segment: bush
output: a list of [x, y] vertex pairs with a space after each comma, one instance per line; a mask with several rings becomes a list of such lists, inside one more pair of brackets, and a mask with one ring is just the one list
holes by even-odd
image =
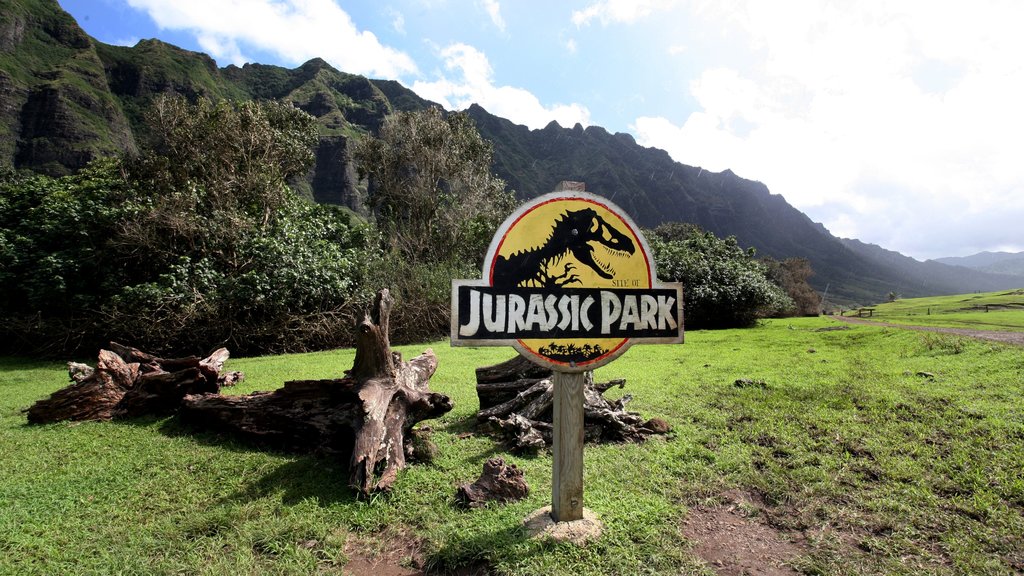
[[755, 259], [753, 249], [743, 250], [732, 235], [722, 240], [694, 225], [671, 223], [662, 225], [646, 236], [653, 250], [659, 278], [665, 281], [681, 281], [684, 285], [684, 316], [687, 329], [707, 328], [743, 327], [753, 325], [758, 318], [776, 315], [793, 306], [792, 302], [782, 289], [767, 279], [765, 266]]

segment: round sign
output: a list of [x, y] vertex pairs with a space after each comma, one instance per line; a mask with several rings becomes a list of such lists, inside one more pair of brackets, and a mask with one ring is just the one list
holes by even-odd
[[[630, 219], [604, 199], [590, 194], [577, 192], [553, 194], [541, 197], [523, 207], [509, 218], [496, 234], [483, 269], [490, 272], [487, 278], [492, 286], [526, 288], [650, 288], [652, 282], [649, 249]], [[584, 367], [588, 369], [611, 360], [623, 352], [627, 338], [596, 338], [589, 336], [573, 338], [539, 338], [519, 339], [514, 345], [521, 353], [565, 368]], [[579, 305], [583, 306], [588, 300], [580, 298]], [[589, 306], [599, 304], [596, 298]]]
[[487, 253], [481, 281], [453, 280], [452, 313], [452, 344], [457, 345], [511, 345], [527, 358], [560, 371], [589, 371], [620, 356], [632, 342], [682, 342], [682, 289], [680, 284], [662, 284], [657, 281], [649, 246], [631, 219], [607, 199], [583, 192], [558, 192], [541, 196], [521, 206], [498, 228]]

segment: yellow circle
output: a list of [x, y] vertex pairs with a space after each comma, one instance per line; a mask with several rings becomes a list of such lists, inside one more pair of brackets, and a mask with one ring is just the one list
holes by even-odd
[[[507, 281], [506, 286], [524, 288], [615, 288], [640, 289], [652, 287], [652, 266], [639, 235], [623, 217], [594, 198], [559, 197], [538, 204], [520, 215], [509, 227], [492, 256], [488, 280], [493, 286]], [[595, 363], [619, 350], [628, 340], [620, 338], [563, 338], [556, 341], [548, 339], [520, 339], [520, 344], [533, 354], [554, 362], [551, 350], [573, 348], [601, 351], [582, 364]]]

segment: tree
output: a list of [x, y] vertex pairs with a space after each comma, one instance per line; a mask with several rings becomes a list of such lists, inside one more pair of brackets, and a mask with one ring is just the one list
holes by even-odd
[[781, 262], [769, 257], [761, 258], [769, 279], [784, 290], [794, 304], [793, 309], [786, 311], [789, 315], [814, 316], [821, 314], [822, 300], [821, 295], [811, 287], [807, 281], [814, 273], [809, 261], [805, 258], [787, 258]]
[[754, 249], [743, 250], [732, 235], [722, 240], [693, 224], [669, 223], [658, 227], [648, 237], [655, 257], [659, 278], [666, 281], [681, 281], [684, 285], [684, 314], [688, 328], [742, 327], [752, 325], [758, 318], [777, 314], [793, 305], [783, 290], [767, 279], [765, 266], [754, 258]]
[[467, 262], [479, 265], [495, 228], [512, 209], [513, 197], [505, 188], [505, 183], [491, 173], [492, 145], [480, 136], [471, 118], [465, 113], [443, 114], [439, 108], [433, 107], [419, 112], [397, 112], [386, 117], [377, 137], [367, 136], [356, 146], [355, 157], [360, 177], [369, 177], [368, 204], [375, 216], [388, 248], [411, 262]]
[[314, 160], [313, 148], [319, 136], [314, 117], [286, 103], [250, 101], [239, 103], [201, 98], [193, 105], [180, 95], [166, 95], [156, 98], [146, 116], [150, 145], [141, 156], [125, 163], [130, 179], [141, 183], [151, 205], [144, 218], [125, 223], [120, 235], [123, 242], [146, 249], [163, 266], [183, 255], [220, 250], [230, 259], [234, 242], [249, 233], [264, 233], [270, 229], [278, 212], [295, 194], [288, 187], [287, 181], [308, 171]]

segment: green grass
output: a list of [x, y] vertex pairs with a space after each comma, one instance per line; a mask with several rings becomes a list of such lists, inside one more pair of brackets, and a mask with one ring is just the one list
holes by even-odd
[[1024, 331], [1024, 288], [1016, 290], [986, 293], [906, 299], [901, 299], [876, 306], [871, 319], [883, 322], [911, 325], [1006, 331]]
[[[353, 546], [372, 549], [400, 539], [416, 538], [423, 561], [438, 572], [483, 562], [499, 574], [712, 574], [691, 552], [681, 528], [691, 506], [716, 502], [725, 490], [740, 489], [762, 496], [767, 504], [762, 521], [807, 535], [808, 551], [794, 565], [806, 574], [1004, 574], [1024, 571], [1024, 355], [1022, 349], [960, 338], [956, 346], [935, 345], [936, 335], [865, 325], [820, 331], [839, 324], [823, 318], [769, 321], [754, 329], [689, 332], [685, 346], [637, 346], [597, 374], [598, 379], [627, 377], [627, 388], [606, 395], [633, 394], [630, 409], [671, 422], [673, 436], [639, 445], [586, 446], [585, 502], [606, 525], [602, 539], [585, 547], [528, 540], [520, 529], [522, 518], [551, 499], [551, 457], [510, 455], [486, 435], [471, 433], [476, 404], [472, 369], [511, 357], [510, 349], [451, 349], [443, 342], [433, 344], [441, 365], [430, 386], [453, 397], [455, 410], [431, 425], [440, 454], [431, 465], [416, 465], [401, 474], [393, 493], [359, 501], [345, 486], [345, 467], [324, 458], [262, 452], [207, 434], [185, 430], [172, 418], [118, 422], [28, 426], [20, 410], [66, 383], [61, 365], [12, 359], [0, 363], [0, 574], [286, 574], [341, 573]], [[237, 392], [278, 387], [283, 380], [336, 377], [352, 364], [351, 350], [230, 360], [228, 369], [246, 371], [247, 381]], [[485, 458], [499, 454], [523, 469], [533, 492], [525, 501], [470, 512], [453, 507], [456, 484], [476, 479]], [[735, 386], [739, 378], [764, 381], [764, 386]], [[425, 346], [401, 347], [408, 358]]]

